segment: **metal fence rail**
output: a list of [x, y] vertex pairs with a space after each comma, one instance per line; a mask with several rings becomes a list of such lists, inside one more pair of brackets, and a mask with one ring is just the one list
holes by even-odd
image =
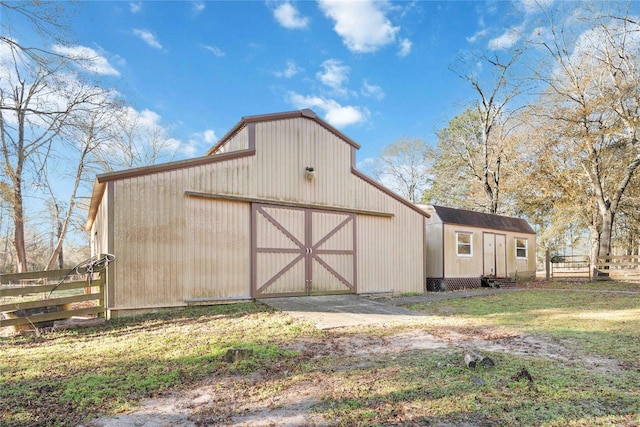
[[591, 277], [590, 264], [590, 257], [587, 255], [556, 255], [551, 257], [550, 261], [551, 271], [551, 278], [580, 278], [587, 279]]

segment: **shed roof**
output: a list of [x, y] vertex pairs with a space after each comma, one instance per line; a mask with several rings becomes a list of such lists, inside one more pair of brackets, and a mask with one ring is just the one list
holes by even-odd
[[447, 224], [456, 224], [506, 231], [518, 232], [530, 234], [535, 234], [535, 232], [525, 219], [498, 215], [440, 206], [433, 205], [434, 210], [442, 221]]

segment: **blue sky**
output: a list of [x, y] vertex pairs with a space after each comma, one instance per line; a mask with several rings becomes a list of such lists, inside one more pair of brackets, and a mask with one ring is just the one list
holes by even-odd
[[73, 5], [71, 49], [90, 53], [95, 59], [91, 72], [104, 86], [116, 88], [133, 107], [167, 129], [170, 135], [181, 143], [180, 158], [200, 156], [244, 116], [309, 108], [362, 146], [358, 153], [358, 162], [377, 156], [384, 147], [404, 137], [418, 138], [435, 143], [434, 132], [460, 111], [473, 94], [470, 86], [448, 69], [460, 53], [472, 50], [503, 51], [519, 41], [526, 25], [536, 19], [530, 2], [357, 1], [353, 2], [321, 0], [296, 2], [281, 1], [81, 2]]

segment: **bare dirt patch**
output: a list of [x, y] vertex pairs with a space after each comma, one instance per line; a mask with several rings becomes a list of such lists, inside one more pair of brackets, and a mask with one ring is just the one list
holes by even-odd
[[[321, 401], [322, 396], [334, 395], [339, 392], [340, 385], [333, 382], [331, 375], [321, 372], [314, 372], [298, 377], [288, 372], [279, 372], [277, 364], [272, 371], [248, 375], [230, 375], [213, 378], [189, 390], [170, 392], [156, 399], [144, 402], [137, 410], [124, 414], [96, 419], [84, 425], [88, 427], [148, 427], [171, 426], [183, 427], [208, 426], [320, 426], [331, 425], [331, 421], [312, 411], [313, 406]], [[412, 351], [425, 351], [437, 349], [464, 349], [540, 357], [568, 364], [581, 364], [589, 368], [610, 372], [621, 369], [616, 361], [579, 353], [564, 346], [555, 338], [520, 334], [511, 334], [493, 330], [480, 331], [463, 329], [439, 331], [436, 336], [418, 328], [396, 334], [379, 336], [361, 333], [350, 335], [336, 331], [321, 339], [304, 339], [280, 344], [284, 348], [298, 352], [309, 364], [316, 358], [331, 356], [356, 356], [351, 362], [347, 357], [343, 369], [361, 368], [363, 363], [372, 363], [375, 358]]]

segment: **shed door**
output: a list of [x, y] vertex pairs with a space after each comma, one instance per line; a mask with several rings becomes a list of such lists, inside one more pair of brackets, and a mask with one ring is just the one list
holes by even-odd
[[253, 204], [252, 211], [252, 292], [254, 297], [264, 297], [343, 293], [356, 293], [355, 214], [259, 204]]
[[501, 234], [495, 234], [496, 248], [496, 277], [507, 277], [506, 254], [506, 236]]
[[501, 234], [489, 233], [483, 233], [483, 264], [484, 276], [506, 277], [506, 236]]

